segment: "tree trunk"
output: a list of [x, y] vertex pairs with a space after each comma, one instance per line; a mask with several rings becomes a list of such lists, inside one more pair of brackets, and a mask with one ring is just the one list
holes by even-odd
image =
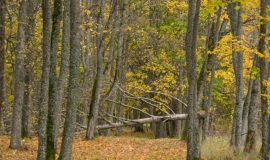
[[196, 54], [197, 34], [198, 32], [199, 14], [200, 10], [201, 0], [189, 0], [188, 21], [186, 37], [185, 46], [186, 54], [188, 85], [188, 116], [187, 121], [188, 121], [187, 154], [187, 160], [200, 159], [201, 155], [200, 153], [199, 130], [199, 122], [197, 114], [197, 78], [196, 67], [197, 63]]
[[32, 54], [34, 43], [34, 35], [36, 27], [36, 18], [35, 20], [37, 6], [38, 2], [37, 0], [30, 0], [28, 1], [27, 14], [27, 22], [26, 31], [27, 29], [26, 36], [26, 44], [27, 50], [25, 62], [24, 66], [25, 68], [25, 76], [24, 81], [25, 85], [24, 98], [24, 102], [22, 112], [22, 138], [27, 138], [31, 137], [32, 121], [32, 116], [31, 118], [32, 110], [32, 97], [33, 97], [32, 93], [33, 87], [32, 88], [33, 74], [33, 70], [32, 63], [30, 63], [34, 60], [32, 58]]
[[[85, 36], [84, 38], [84, 42], [86, 47], [84, 53], [82, 63], [83, 61], [84, 72], [83, 77], [82, 92], [83, 96], [82, 105], [83, 105], [82, 112], [86, 115], [81, 115], [81, 122], [79, 122], [83, 125], [87, 125], [87, 116], [89, 112], [89, 100], [90, 102], [89, 94], [91, 93], [90, 89], [92, 85], [91, 68], [92, 65], [91, 64], [92, 61], [90, 60], [91, 56], [91, 48], [90, 50], [91, 44], [90, 36], [91, 38], [90, 27], [86, 27], [84, 31]], [[85, 14], [84, 17], [86, 25], [87, 23], [88, 25], [91, 21], [90, 15]], [[91, 3], [90, 5], [90, 0], [86, 0], [86, 7], [90, 12]]]
[[[268, 107], [268, 98], [263, 95], [268, 95], [267, 89], [267, 85], [266, 87], [265, 81], [268, 80], [268, 60], [264, 57], [263, 57], [259, 59], [260, 67], [260, 76], [261, 96], [261, 104], [262, 124], [262, 142], [261, 155], [261, 159], [266, 160], [270, 159], [269, 158], [269, 126]], [[267, 33], [266, 25], [266, 21], [265, 19], [267, 11], [266, 10], [268, 2], [267, 0], [261, 0], [260, 9], [261, 9], [260, 14], [261, 18], [260, 23], [260, 36], [259, 34], [260, 40], [259, 38], [258, 52], [259, 52], [264, 55], [267, 56], [266, 49], [266, 41], [265, 37]]]
[[49, 91], [49, 100], [48, 109], [47, 130], [47, 144], [46, 155], [46, 159], [55, 159], [55, 157], [57, 146], [58, 125], [59, 107], [60, 109], [59, 104], [57, 104], [58, 91], [57, 82], [57, 75], [56, 71], [57, 65], [57, 58], [58, 46], [60, 31], [60, 25], [62, 14], [62, 4], [61, 0], [54, 0], [54, 7], [52, 19], [52, 26], [51, 41], [50, 58], [51, 64], [50, 62]]
[[69, 73], [69, 69], [70, 41], [70, 3], [68, 2], [64, 2], [63, 20], [62, 35], [62, 43], [60, 71], [57, 83], [58, 93], [57, 92], [56, 106], [58, 107], [55, 113], [54, 114], [55, 118], [54, 119], [54, 125], [55, 127], [54, 132], [55, 142], [53, 143], [57, 144], [57, 138], [59, 133], [60, 122], [61, 118], [60, 113], [61, 110], [63, 105], [63, 101], [65, 96], [65, 92], [64, 92], [67, 86], [67, 84]]
[[[76, 112], [78, 107], [80, 103], [80, 60], [81, 53], [80, 48], [80, 13], [80, 2], [79, 4], [77, 0], [70, 0], [70, 74], [69, 81], [67, 110], [66, 115], [64, 127], [63, 136], [60, 155], [58, 160], [71, 160], [72, 158], [72, 149], [73, 139], [76, 121]], [[65, 3], [68, 3], [68, 0], [66, 0]]]
[[[184, 69], [181, 62], [179, 63], [181, 63], [179, 67], [179, 77], [178, 82], [179, 80], [179, 86], [177, 90], [177, 98], [180, 99], [181, 99], [182, 92], [183, 88], [182, 90], [184, 80], [183, 73]], [[182, 126], [182, 121], [174, 121], [172, 122], [173, 132], [173, 136], [178, 138], [179, 137], [181, 136]], [[183, 107], [182, 103], [181, 103], [177, 101], [175, 101], [174, 104], [174, 111], [177, 115], [178, 114], [182, 113], [183, 109]], [[181, 60], [182, 62], [182, 59]]]
[[[139, 124], [151, 123], [155, 123], [172, 120], [172, 121], [177, 120], [186, 120], [188, 118], [188, 114], [174, 114], [172, 115], [160, 116], [156, 116], [145, 118], [135, 119], [131, 121], [124, 121], [120, 123], [114, 123], [106, 125], [98, 125], [97, 124], [96, 129], [100, 130], [105, 129], [114, 128], [128, 126], [135, 126]], [[196, 113], [197, 117], [201, 119], [204, 118], [205, 118], [206, 114], [205, 112], [200, 112]], [[83, 126], [82, 126], [80, 127], [87, 128]]]
[[[258, 76], [256, 75], [255, 79], [253, 79], [253, 83], [251, 89], [251, 94], [248, 117], [248, 123], [247, 134], [245, 144], [244, 151], [249, 153], [255, 151], [256, 149], [256, 142], [257, 126], [258, 108], [259, 103], [260, 89], [260, 80]], [[255, 55], [254, 62], [254, 67], [259, 67], [258, 63], [258, 59], [257, 55]]]
[[[239, 150], [240, 148], [242, 137], [242, 117], [243, 113], [244, 97], [244, 88], [243, 67], [243, 54], [241, 50], [237, 49], [238, 44], [233, 44], [233, 55], [232, 57], [235, 76], [236, 86], [236, 103], [233, 120], [235, 125], [234, 124], [231, 140], [231, 145], [235, 147], [235, 149]], [[241, 4], [240, 2], [233, 2], [229, 4], [228, 8], [228, 12], [231, 23], [231, 30], [233, 35], [236, 38], [237, 42], [241, 42], [241, 36], [242, 24], [241, 15], [242, 11]], [[239, 9], [236, 8], [239, 7]]]
[[18, 20], [19, 20], [17, 36], [16, 52], [15, 59], [15, 76], [14, 97], [13, 115], [12, 120], [12, 129], [11, 133], [10, 148], [15, 149], [17, 149], [21, 147], [21, 142], [22, 114], [22, 110], [24, 94], [24, 74], [25, 76], [24, 69], [24, 58], [25, 42], [26, 38], [25, 33], [25, 28], [27, 12], [27, 2], [28, 1], [24, 0], [20, 3], [19, 15]]
[[[117, 73], [119, 86], [122, 88], [125, 86], [126, 77], [126, 62], [125, 62], [127, 59], [126, 55], [124, 55], [124, 48], [125, 28], [124, 29], [126, 22], [126, 12], [127, 2], [128, 1], [124, 0], [123, 1], [120, 5], [119, 3], [120, 11], [120, 24], [119, 28], [120, 28], [119, 34], [118, 49], [118, 59], [117, 69], [116, 73]], [[118, 98], [120, 103], [118, 106], [118, 116], [119, 118], [123, 117], [123, 108], [122, 103], [125, 103], [125, 99], [124, 95], [120, 92], [118, 92]], [[117, 128], [116, 133], [118, 136], [122, 134], [122, 128]]]
[[[30, 70], [26, 69], [25, 82], [24, 80], [25, 85], [24, 98], [24, 102], [22, 112], [22, 138], [27, 138], [31, 137], [31, 123], [32, 103], [31, 86], [31, 81], [32, 77], [31, 74], [32, 74]], [[28, 56], [27, 58], [29, 58]]]
[[94, 139], [95, 127], [97, 123], [97, 120], [99, 112], [100, 102], [102, 85], [103, 81], [103, 56], [101, 50], [103, 43], [102, 38], [103, 40], [103, 30], [102, 32], [103, 26], [104, 15], [105, 5], [105, 0], [101, 0], [100, 5], [100, 12], [98, 18], [98, 29], [96, 53], [97, 55], [97, 73], [94, 84], [92, 92], [92, 97], [91, 102], [89, 115], [88, 126], [86, 134], [86, 139]]
[[47, 125], [48, 107], [48, 103], [49, 97], [48, 93], [49, 89], [49, 84], [50, 64], [50, 60], [51, 30], [51, 15], [50, 4], [50, 0], [43, 0], [42, 3], [42, 8], [43, 28], [43, 44], [42, 48], [43, 52], [43, 64], [42, 68], [41, 87], [40, 99], [39, 116], [39, 137], [38, 150], [37, 159], [40, 160], [45, 160], [46, 158], [46, 145], [47, 140], [46, 131]]
[[248, 119], [249, 111], [251, 100], [251, 94], [254, 81], [252, 78], [253, 77], [250, 77], [248, 87], [248, 91], [246, 96], [245, 99], [243, 110], [243, 114], [242, 119], [243, 123], [242, 128], [242, 141], [245, 142], [246, 140], [248, 125]]
[[[203, 119], [202, 136], [202, 141], [205, 141], [207, 138], [209, 134], [210, 118], [210, 108], [212, 101], [212, 95], [214, 83], [215, 73], [215, 62], [212, 62], [211, 77], [209, 84], [209, 88], [206, 89], [206, 94], [204, 94], [208, 97], [203, 101], [203, 109], [205, 110], [206, 114], [206, 116], [204, 120]], [[217, 59], [215, 58], [212, 60], [214, 61]]]
[[4, 131], [3, 114], [3, 109], [5, 106], [5, 75], [4, 77], [5, 71], [5, 4], [4, 0], [0, 0], [0, 131]]

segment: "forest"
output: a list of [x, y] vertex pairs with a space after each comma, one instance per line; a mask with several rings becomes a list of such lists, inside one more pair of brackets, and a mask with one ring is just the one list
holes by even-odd
[[270, 81], [269, 77], [270, 65], [270, 0], [265, 0], [0, 0], [0, 160], [139, 160], [270, 160]]

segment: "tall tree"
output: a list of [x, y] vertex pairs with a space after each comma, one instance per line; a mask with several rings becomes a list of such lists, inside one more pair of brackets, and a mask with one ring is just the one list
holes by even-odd
[[231, 24], [231, 31], [237, 43], [237, 44], [233, 43], [233, 54], [232, 54], [234, 73], [235, 73], [236, 91], [236, 103], [233, 120], [231, 143], [236, 149], [240, 149], [241, 142], [242, 138], [242, 119], [244, 100], [244, 87], [243, 66], [243, 53], [239, 48], [238, 44], [239, 45], [241, 41], [242, 21], [242, 20], [241, 16], [242, 12], [241, 2], [231, 2], [228, 6], [228, 12]]
[[90, 107], [89, 117], [88, 122], [86, 134], [86, 139], [92, 139], [94, 138], [95, 126], [96, 126], [98, 117], [100, 104], [101, 94], [102, 85], [103, 77], [103, 67], [104, 69], [103, 60], [103, 55], [102, 51], [103, 41], [103, 26], [104, 18], [105, 4], [105, 0], [101, 0], [99, 3], [100, 9], [98, 17], [98, 25], [96, 41], [96, 49], [95, 53], [97, 54], [97, 72], [93, 87], [92, 93], [92, 97]]
[[57, 104], [58, 93], [57, 82], [57, 75], [56, 71], [57, 65], [57, 56], [60, 32], [60, 26], [62, 15], [62, 1], [60, 0], [54, 0], [54, 6], [52, 18], [52, 27], [51, 38], [50, 61], [49, 92], [49, 102], [48, 109], [47, 130], [47, 150], [46, 159], [55, 159], [55, 155], [57, 147], [57, 143], [58, 121], [59, 108], [60, 108], [59, 104]]
[[201, 4], [201, 0], [189, 0], [188, 3], [189, 7], [188, 12], [188, 22], [185, 43], [186, 58], [187, 66], [188, 88], [188, 106], [189, 106], [187, 110], [188, 114], [188, 120], [187, 118], [188, 123], [187, 154], [187, 160], [189, 160], [200, 159], [201, 155], [200, 154], [199, 129], [199, 123], [197, 113], [197, 86], [196, 59], [196, 51], [197, 39], [200, 8]]
[[[117, 67], [116, 74], [119, 85], [122, 88], [124, 86], [125, 76], [125, 68], [126, 66], [123, 60], [126, 60], [126, 58], [124, 58], [124, 53], [123, 55], [124, 49], [124, 44], [125, 32], [126, 16], [126, 12], [127, 2], [128, 1], [124, 0], [119, 5], [120, 13], [119, 36], [118, 44]], [[121, 92], [118, 92], [118, 98], [120, 103], [118, 106], [118, 116], [119, 118], [123, 117], [123, 108], [122, 103], [124, 103], [125, 99]], [[122, 129], [121, 127], [116, 129], [116, 135], [121, 135], [122, 131]]]
[[70, 72], [68, 94], [68, 102], [64, 128], [63, 134], [63, 138], [62, 142], [60, 155], [59, 159], [62, 160], [68, 160], [72, 159], [72, 152], [73, 136], [75, 128], [76, 120], [76, 112], [80, 102], [79, 96], [80, 88], [80, 58], [81, 54], [80, 47], [80, 33], [81, 35], [80, 28], [80, 2], [79, 4], [77, 0], [65, 0], [65, 4], [70, 2]]
[[19, 24], [18, 22], [17, 41], [16, 47], [15, 62], [15, 75], [14, 96], [14, 104], [13, 108], [12, 127], [10, 144], [10, 148], [15, 149], [17, 149], [21, 147], [21, 138], [22, 118], [22, 110], [24, 94], [24, 77], [25, 73], [24, 72], [25, 42], [26, 38], [25, 33], [25, 27], [26, 21], [28, 0], [22, 0], [20, 4], [19, 14], [18, 18]]
[[2, 126], [3, 122], [2, 120], [3, 116], [3, 109], [5, 106], [5, 75], [4, 77], [5, 71], [5, 2], [4, 0], [0, 0], [0, 131], [2, 130], [4, 126]]
[[262, 139], [261, 158], [264, 160], [268, 160], [269, 158], [269, 124], [268, 105], [268, 98], [264, 95], [267, 95], [267, 87], [265, 83], [266, 80], [268, 80], [268, 61], [265, 57], [267, 56], [266, 49], [266, 41], [267, 27], [266, 22], [267, 6], [269, 2], [266, 0], [261, 0], [260, 3], [260, 14], [261, 18], [260, 23], [260, 32], [258, 48], [259, 53], [263, 54], [264, 56], [259, 59], [260, 65], [260, 75], [261, 95], [261, 99], [262, 129]]
[[33, 80], [33, 63], [31, 63], [33, 60], [32, 56], [33, 57], [32, 53], [34, 49], [34, 43], [35, 39], [34, 35], [36, 27], [36, 17], [38, 0], [30, 0], [28, 1], [27, 14], [27, 20], [26, 31], [27, 29], [26, 36], [26, 55], [24, 67], [25, 67], [25, 74], [24, 81], [25, 85], [24, 96], [24, 102], [22, 112], [22, 138], [29, 137], [31, 137], [31, 133], [32, 123], [31, 118], [32, 120], [31, 114], [32, 116], [32, 100], [33, 94], [32, 96], [33, 84], [32, 86]]
[[42, 3], [42, 8], [43, 28], [43, 42], [42, 46], [43, 54], [43, 63], [42, 70], [40, 98], [39, 119], [39, 135], [38, 152], [37, 159], [40, 160], [45, 160], [46, 158], [46, 145], [47, 140], [46, 131], [47, 125], [48, 107], [48, 103], [49, 97], [48, 93], [49, 89], [49, 84], [50, 64], [50, 58], [51, 38], [51, 12], [50, 7], [51, 1], [49, 0], [43, 0]]

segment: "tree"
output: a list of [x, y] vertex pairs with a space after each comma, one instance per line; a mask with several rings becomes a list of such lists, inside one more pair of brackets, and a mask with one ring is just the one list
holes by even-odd
[[242, 138], [242, 119], [244, 100], [244, 87], [243, 66], [243, 53], [240, 48], [240, 51], [239, 48], [239, 44], [241, 41], [242, 22], [241, 15], [242, 11], [241, 2], [230, 2], [228, 6], [228, 12], [231, 24], [231, 31], [236, 41], [237, 42], [233, 44], [233, 55], [232, 53], [233, 64], [235, 76], [236, 86], [236, 104], [234, 114], [232, 132], [231, 143], [236, 149], [240, 149], [241, 142]]
[[196, 54], [197, 36], [198, 32], [199, 20], [199, 16], [201, 1], [199, 0], [189, 0], [188, 18], [188, 22], [185, 43], [186, 58], [187, 66], [188, 88], [188, 106], [189, 106], [187, 110], [188, 114], [188, 127], [187, 150], [187, 160], [200, 159], [201, 155], [200, 154], [199, 129], [199, 123], [197, 113], [197, 84], [196, 61], [197, 63]]
[[57, 149], [58, 123], [59, 112], [60, 106], [57, 101], [58, 99], [58, 93], [57, 80], [58, 82], [56, 70], [57, 66], [57, 56], [59, 40], [60, 32], [60, 25], [62, 17], [62, 4], [61, 0], [54, 0], [54, 6], [52, 18], [52, 30], [51, 35], [50, 62], [50, 66], [49, 87], [49, 99], [48, 108], [47, 129], [47, 150], [46, 159], [55, 159], [56, 149]]
[[[256, 142], [257, 124], [258, 110], [260, 91], [260, 79], [258, 74], [254, 74], [256, 75], [251, 75], [254, 77], [251, 77], [252, 81], [253, 81], [251, 89], [250, 102], [248, 111], [248, 119], [247, 134], [246, 138], [244, 151], [249, 153], [256, 150]], [[259, 56], [255, 55], [253, 65], [254, 68], [259, 68], [258, 57]]]
[[[120, 14], [119, 35], [117, 57], [117, 66], [116, 70], [117, 82], [115, 83], [119, 83], [119, 84], [121, 88], [124, 86], [125, 80], [125, 71], [126, 66], [124, 60], [126, 61], [125, 55], [123, 54], [124, 52], [124, 44], [125, 32], [126, 16], [126, 12], [127, 2], [128, 1], [124, 0], [119, 4]], [[125, 97], [120, 93], [122, 92], [118, 92], [118, 98], [120, 103], [117, 107], [118, 111], [118, 118], [123, 117], [123, 108], [122, 103], [126, 102], [124, 101]], [[122, 133], [122, 128], [117, 128], [116, 133], [116, 135], [121, 135]]]
[[81, 54], [80, 47], [80, 5], [77, 0], [69, 0], [71, 1], [66, 0], [65, 3], [69, 3], [70, 1], [70, 74], [69, 81], [67, 110], [66, 115], [62, 142], [60, 155], [59, 159], [62, 160], [67, 160], [72, 159], [72, 150], [73, 136], [75, 128], [76, 118], [76, 112], [80, 102], [79, 95], [80, 97], [80, 58]]
[[262, 17], [260, 20], [260, 32], [258, 48], [258, 52], [264, 55], [259, 59], [260, 67], [260, 73], [261, 99], [262, 129], [262, 141], [261, 156], [263, 160], [268, 160], [269, 158], [269, 124], [268, 105], [268, 98], [264, 95], [267, 95], [267, 87], [265, 83], [265, 82], [268, 78], [268, 62], [266, 58], [267, 55], [266, 50], [266, 33], [267, 35], [266, 21], [265, 17], [267, 12], [266, 9], [269, 2], [266, 0], [261, 0], [260, 3], [260, 16]]
[[104, 66], [103, 61], [103, 55], [101, 50], [103, 45], [103, 26], [104, 16], [105, 4], [105, 0], [101, 0], [99, 3], [100, 7], [100, 9], [98, 17], [98, 25], [96, 41], [96, 47], [95, 52], [97, 55], [97, 72], [92, 91], [92, 97], [90, 107], [89, 117], [88, 122], [86, 134], [86, 139], [92, 139], [94, 138], [95, 126], [96, 126], [98, 117], [100, 104], [101, 94], [102, 85], [103, 77], [103, 70]]
[[43, 28], [43, 45], [42, 43], [43, 57], [42, 75], [41, 82], [40, 100], [39, 117], [39, 135], [38, 152], [37, 159], [40, 160], [45, 160], [46, 158], [46, 150], [47, 140], [46, 131], [47, 125], [48, 107], [48, 103], [49, 97], [48, 93], [49, 89], [49, 81], [50, 67], [50, 63], [51, 33], [51, 15], [50, 4], [50, 0], [43, 0], [42, 3], [42, 8]]
[[4, 130], [3, 119], [3, 109], [5, 106], [5, 75], [4, 77], [5, 71], [5, 2], [4, 0], [0, 0], [0, 132], [3, 128]]
[[31, 137], [32, 127], [32, 120], [33, 100], [33, 63], [30, 63], [33, 61], [33, 57], [32, 53], [34, 49], [34, 43], [35, 39], [34, 35], [36, 27], [36, 17], [38, 2], [37, 0], [30, 0], [28, 1], [27, 14], [27, 20], [26, 31], [27, 29], [26, 36], [26, 51], [25, 62], [24, 66], [25, 70], [24, 84], [25, 88], [24, 93], [24, 102], [22, 112], [22, 138]]
[[26, 21], [28, 0], [22, 0], [20, 4], [19, 15], [18, 19], [19, 21], [18, 26], [17, 39], [15, 59], [15, 75], [14, 96], [14, 103], [13, 110], [12, 127], [10, 144], [10, 148], [15, 149], [17, 149], [21, 147], [21, 138], [22, 118], [22, 110], [24, 94], [24, 74], [25, 76], [24, 70], [25, 42], [26, 38], [25, 33], [25, 27]]

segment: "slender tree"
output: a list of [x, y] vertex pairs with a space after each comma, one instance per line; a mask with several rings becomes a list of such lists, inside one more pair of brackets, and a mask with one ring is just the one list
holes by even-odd
[[[120, 23], [119, 30], [120, 28], [119, 35], [118, 45], [117, 66], [116, 70], [117, 68], [116, 74], [119, 85], [122, 88], [124, 86], [125, 76], [125, 66], [123, 60], [125, 60], [123, 52], [124, 52], [124, 44], [125, 32], [126, 14], [127, 1], [125, 0], [123, 0], [121, 4], [119, 5], [120, 9]], [[118, 97], [120, 103], [118, 106], [118, 116], [119, 118], [123, 117], [123, 108], [122, 103], [124, 103], [124, 100], [125, 98], [120, 91]], [[122, 131], [122, 128], [117, 128], [116, 133], [116, 135], [121, 135]]]
[[103, 55], [101, 51], [103, 44], [103, 24], [104, 18], [105, 4], [105, 0], [102, 0], [98, 3], [100, 3], [100, 9], [98, 17], [98, 29], [96, 40], [96, 49], [95, 53], [97, 54], [97, 72], [93, 87], [92, 93], [92, 97], [90, 107], [89, 117], [86, 134], [86, 139], [92, 139], [94, 138], [95, 126], [96, 126], [98, 117], [100, 104], [101, 94], [102, 85], [103, 77], [103, 67], [104, 69], [103, 60]]
[[199, 16], [201, 1], [199, 0], [189, 0], [188, 2], [189, 6], [188, 13], [188, 22], [186, 36], [185, 44], [186, 56], [187, 67], [188, 87], [188, 106], [189, 106], [187, 110], [188, 114], [188, 120], [187, 118], [188, 123], [187, 152], [187, 160], [189, 160], [200, 159], [201, 155], [200, 154], [199, 129], [199, 123], [197, 113], [197, 85], [196, 60], [196, 51], [197, 39], [199, 20]]
[[51, 63], [50, 61], [49, 92], [49, 100], [48, 109], [47, 130], [47, 150], [46, 159], [55, 159], [55, 155], [57, 147], [58, 124], [59, 110], [60, 106], [57, 103], [58, 94], [57, 81], [57, 75], [56, 71], [57, 63], [57, 56], [59, 40], [60, 32], [60, 26], [62, 15], [62, 1], [60, 0], [54, 0], [54, 6], [52, 18], [52, 25], [51, 40], [50, 59]]
[[261, 155], [261, 159], [266, 160], [270, 159], [269, 158], [269, 124], [268, 105], [268, 98], [263, 95], [267, 95], [267, 87], [265, 83], [265, 82], [268, 78], [268, 60], [265, 58], [267, 56], [266, 49], [266, 37], [265, 37], [267, 33], [266, 19], [265, 19], [267, 11], [267, 6], [269, 2], [266, 0], [261, 0], [260, 3], [260, 16], [262, 17], [260, 21], [260, 35], [258, 47], [258, 51], [265, 56], [259, 59], [260, 65], [260, 75], [261, 95], [261, 99], [262, 129], [262, 142]]
[[5, 69], [5, 4], [4, 0], [0, 0], [0, 132], [3, 128], [4, 131], [3, 120], [3, 109], [5, 106], [5, 75], [4, 77]]
[[36, 27], [36, 17], [38, 0], [30, 0], [28, 1], [27, 14], [27, 23], [26, 28], [27, 32], [26, 33], [26, 55], [24, 67], [25, 67], [25, 73], [24, 82], [25, 86], [24, 95], [24, 100], [22, 112], [22, 138], [29, 137], [31, 137], [32, 123], [31, 118], [32, 120], [32, 110], [33, 110], [32, 106], [33, 96], [32, 92], [33, 88], [33, 65], [32, 60], [33, 62], [33, 57], [32, 53], [34, 49], [34, 43], [35, 39], [34, 35]]
[[[79, 96], [80, 88], [80, 58], [81, 54], [80, 47], [80, 5], [77, 0], [70, 0], [70, 72], [68, 94], [68, 102], [64, 128], [63, 134], [63, 138], [62, 142], [60, 155], [59, 159], [62, 160], [68, 160], [72, 159], [72, 152], [73, 136], [75, 128], [76, 118], [76, 112], [80, 102]], [[69, 3], [69, 1], [65, 0], [65, 3]]]
[[[237, 45], [240, 45], [238, 44], [233, 44], [233, 52], [232, 56], [233, 62], [233, 66], [235, 75], [236, 89], [236, 102], [233, 120], [232, 134], [231, 141], [231, 145], [233, 145], [236, 149], [240, 149], [241, 142], [242, 138], [242, 119], [244, 100], [244, 87], [243, 66], [243, 55], [242, 51], [238, 49]], [[240, 43], [241, 42], [241, 38], [242, 22], [241, 15], [242, 11], [241, 2], [230, 2], [228, 6], [228, 12], [231, 24], [231, 31], [236, 40]]]
[[[247, 135], [246, 137], [244, 151], [247, 152], [251, 152], [255, 151], [256, 147], [256, 140], [257, 126], [258, 108], [259, 103], [260, 87], [260, 79], [258, 76], [260, 75], [251, 75], [256, 78], [251, 80], [253, 81], [251, 91], [250, 102], [248, 112], [248, 118]], [[256, 54], [254, 59], [253, 66], [254, 67], [259, 68], [258, 57]]]
[[37, 159], [40, 160], [45, 160], [46, 158], [46, 145], [47, 140], [46, 131], [47, 125], [48, 107], [48, 103], [49, 97], [48, 93], [49, 89], [49, 81], [50, 67], [50, 63], [51, 33], [51, 19], [50, 0], [43, 0], [42, 3], [42, 8], [43, 28], [43, 42], [42, 46], [43, 54], [43, 61], [42, 72], [40, 97], [39, 118], [39, 135], [38, 152]]
[[22, 110], [24, 94], [24, 74], [25, 76], [24, 70], [25, 42], [26, 38], [25, 33], [25, 28], [27, 12], [27, 6], [28, 1], [26, 0], [22, 0], [20, 4], [19, 14], [18, 18], [19, 22], [18, 24], [17, 41], [16, 47], [15, 62], [15, 76], [14, 97], [13, 115], [12, 120], [12, 129], [11, 133], [10, 148], [15, 149], [17, 149], [21, 147], [21, 138], [22, 118]]

